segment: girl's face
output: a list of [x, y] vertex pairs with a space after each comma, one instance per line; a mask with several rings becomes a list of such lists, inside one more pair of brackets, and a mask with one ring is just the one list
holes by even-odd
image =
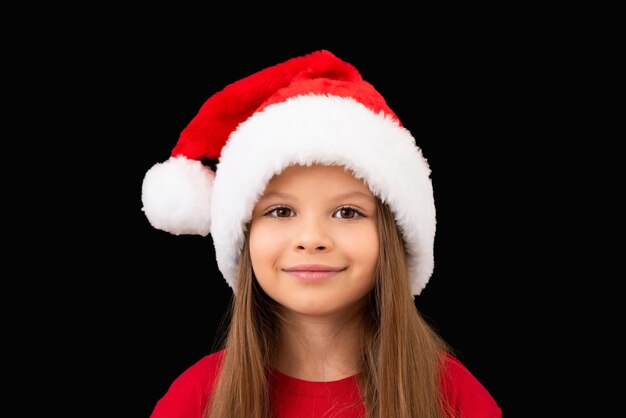
[[254, 208], [250, 231], [250, 253], [253, 270], [260, 285], [269, 296], [293, 313], [316, 316], [345, 312], [363, 302], [374, 285], [376, 264], [379, 251], [376, 200], [366, 185], [341, 167], [315, 165], [310, 167], [294, 166], [286, 169], [270, 181], [263, 195]]

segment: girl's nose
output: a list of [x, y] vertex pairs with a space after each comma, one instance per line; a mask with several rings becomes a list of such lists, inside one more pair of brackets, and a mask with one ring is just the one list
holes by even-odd
[[298, 251], [315, 252], [319, 252], [326, 251], [332, 248], [333, 242], [327, 226], [322, 222], [317, 219], [303, 219], [298, 225], [294, 241], [294, 245]]

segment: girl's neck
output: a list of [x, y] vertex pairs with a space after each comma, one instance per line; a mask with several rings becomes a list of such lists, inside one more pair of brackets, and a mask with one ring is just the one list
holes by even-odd
[[338, 316], [328, 317], [307, 317], [291, 314], [287, 314], [281, 330], [281, 342], [276, 367], [281, 372], [289, 376], [310, 381], [335, 381], [356, 374], [359, 368], [359, 361], [363, 343], [362, 338], [363, 332], [360, 312]]

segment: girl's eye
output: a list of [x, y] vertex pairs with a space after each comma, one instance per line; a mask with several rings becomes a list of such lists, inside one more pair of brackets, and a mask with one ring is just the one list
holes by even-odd
[[363, 215], [359, 212], [359, 211], [351, 207], [342, 207], [335, 212], [335, 216], [344, 219], [353, 219]]
[[277, 207], [267, 212], [266, 215], [273, 217], [282, 218], [289, 217], [293, 216], [293, 211], [290, 209], [286, 207]]

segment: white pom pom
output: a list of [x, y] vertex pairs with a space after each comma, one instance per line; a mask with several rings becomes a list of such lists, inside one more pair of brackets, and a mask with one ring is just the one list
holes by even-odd
[[212, 189], [215, 173], [208, 167], [196, 160], [191, 160], [179, 155], [161, 163], [157, 163], [146, 172], [142, 186], [142, 209], [153, 227], [177, 235], [208, 235], [210, 231], [210, 212]]

